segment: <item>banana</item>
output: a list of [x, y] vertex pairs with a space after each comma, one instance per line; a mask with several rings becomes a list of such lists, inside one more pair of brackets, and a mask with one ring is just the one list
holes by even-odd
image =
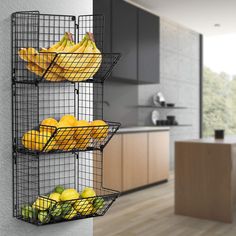
[[102, 56], [100, 50], [98, 50], [94, 42], [92, 41], [91, 40], [92, 49], [92, 53], [89, 55], [91, 59], [90, 62], [87, 63], [86, 67], [83, 67], [83, 71], [77, 72], [75, 72], [65, 71], [63, 75], [66, 79], [72, 82], [75, 82], [84, 81], [88, 79], [93, 77], [99, 69], [101, 65], [102, 60]]
[[[27, 63], [27, 64], [26, 68], [30, 71], [41, 77], [43, 76], [44, 72], [44, 70], [36, 64], [31, 62]], [[62, 77], [56, 73], [45, 73], [47, 74], [43, 77], [47, 80], [52, 81], [63, 81], [66, 79]]]
[[68, 50], [64, 50], [64, 52], [69, 53], [73, 53], [77, 51], [78, 49], [79, 51], [79, 49], [84, 43], [88, 38], [88, 37], [87, 33], [80, 42], [74, 45], [70, 48]]

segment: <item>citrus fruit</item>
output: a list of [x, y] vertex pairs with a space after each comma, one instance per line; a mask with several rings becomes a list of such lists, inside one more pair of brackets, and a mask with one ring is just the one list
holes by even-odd
[[[41, 151], [45, 148], [44, 152], [45, 151], [50, 151], [54, 148], [52, 147], [57, 143], [53, 140], [52, 139], [48, 145], [47, 143], [49, 140], [51, 136], [51, 133], [47, 131], [41, 131], [43, 132], [39, 132], [38, 138], [36, 138], [36, 150]], [[44, 146], [47, 144], [47, 147]]]
[[60, 197], [61, 202], [62, 201], [66, 201], [75, 199], [79, 198], [79, 193], [75, 190], [77, 189], [67, 189], [63, 191]]
[[62, 216], [69, 214], [67, 213], [70, 212], [72, 208], [72, 204], [71, 206], [70, 202], [65, 202], [60, 205], [62, 210], [62, 214], [61, 212]]
[[105, 200], [101, 197], [97, 197], [93, 202], [93, 204], [94, 208], [98, 210], [98, 209], [102, 209], [103, 208], [105, 204]]
[[62, 213], [62, 208], [60, 204], [58, 204], [55, 206], [50, 207], [50, 214], [54, 217], [60, 216]]
[[79, 120], [75, 122], [75, 126], [79, 128], [76, 129], [75, 135], [75, 137], [78, 141], [81, 137], [85, 137], [90, 135], [91, 130], [90, 123], [88, 121], [84, 120]]
[[32, 130], [27, 132], [23, 135], [22, 139], [22, 143], [25, 148], [32, 150], [36, 150], [36, 142], [39, 140], [37, 140], [39, 133], [37, 130]]
[[108, 133], [108, 128], [109, 128], [107, 124], [102, 120], [95, 120], [91, 122], [92, 129], [91, 133], [91, 137], [95, 139], [102, 139], [107, 137]]
[[76, 149], [85, 150], [90, 144], [90, 137], [89, 137], [86, 135], [87, 136], [83, 136], [79, 139], [77, 140], [76, 138], [76, 143], [75, 147]]
[[34, 203], [33, 203], [32, 207], [37, 209], [40, 210], [47, 210], [49, 208], [52, 201], [48, 198], [46, 197], [38, 197]]
[[70, 139], [72, 139], [76, 129], [69, 123], [65, 120], [63, 121], [59, 121], [57, 127], [58, 129], [55, 135], [55, 139], [58, 141], [62, 141]]
[[95, 211], [92, 204], [87, 200], [85, 199], [80, 199], [82, 200], [77, 200], [75, 204], [74, 205], [74, 209], [75, 207], [76, 211], [82, 215], [88, 215], [94, 213]]
[[64, 187], [59, 185], [55, 187], [54, 192], [57, 193], [61, 194], [64, 190]]
[[50, 217], [47, 211], [40, 211], [38, 214], [38, 218], [41, 223], [48, 223], [50, 221]]
[[31, 219], [33, 216], [33, 210], [31, 206], [27, 205], [25, 207], [24, 205], [21, 209], [21, 214], [24, 219]]
[[68, 125], [72, 127], [73, 125], [74, 127], [75, 123], [77, 120], [73, 115], [67, 114], [65, 115], [62, 117], [61, 116], [60, 122], [64, 122], [68, 123]]
[[60, 194], [58, 193], [51, 193], [49, 197], [51, 199], [57, 202], [61, 201], [60, 200]]
[[83, 198], [87, 198], [94, 197], [96, 196], [96, 192], [92, 189], [94, 188], [87, 187], [85, 188], [84, 189], [81, 194], [82, 199]]
[[63, 215], [63, 218], [69, 220], [73, 218], [77, 215], [77, 211], [72, 207], [72, 208], [69, 212], [68, 211], [66, 215]]
[[[48, 118], [44, 119], [41, 123], [42, 126], [40, 126], [40, 132], [45, 131], [52, 133], [56, 130], [56, 127], [58, 123], [57, 120], [56, 120], [53, 118]], [[54, 126], [52, 127], [46, 127], [48, 126]]]
[[70, 151], [76, 148], [76, 141], [73, 139], [68, 139], [70, 140], [66, 140], [62, 142], [57, 142], [57, 149], [60, 150], [66, 151]]

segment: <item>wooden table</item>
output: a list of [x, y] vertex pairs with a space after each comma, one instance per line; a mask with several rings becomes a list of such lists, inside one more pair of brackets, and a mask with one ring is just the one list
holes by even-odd
[[231, 138], [227, 138], [224, 140], [204, 139], [187, 141], [179, 141], [175, 143], [175, 213], [178, 214], [194, 217], [231, 223], [233, 220], [233, 212], [236, 200], [236, 137]]

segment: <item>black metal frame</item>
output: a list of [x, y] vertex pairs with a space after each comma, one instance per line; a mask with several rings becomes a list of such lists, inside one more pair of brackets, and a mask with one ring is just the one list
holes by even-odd
[[203, 36], [204, 35], [200, 34], [199, 39], [199, 59], [200, 57], [199, 64], [199, 137], [202, 138], [203, 136], [203, 103]]
[[[49, 125], [40, 124], [42, 120], [51, 117], [59, 121], [61, 117], [67, 114], [75, 116], [79, 120], [86, 120], [90, 123], [94, 120], [103, 119], [103, 83], [109, 76], [120, 57], [119, 53], [103, 53], [103, 43], [104, 17], [100, 15], [86, 15], [78, 17], [78, 24], [75, 16], [69, 15], [63, 15], [41, 14], [37, 11], [27, 11], [25, 12], [17, 12], [12, 14], [12, 96], [13, 176], [13, 215], [17, 218], [36, 225], [41, 225], [104, 215], [108, 209], [120, 194], [116, 191], [108, 189], [103, 186], [103, 149], [120, 127], [120, 123], [107, 121], [103, 125], [73, 126], [57, 127]], [[39, 53], [39, 59], [32, 53], [25, 53], [26, 57], [33, 60], [33, 64], [40, 64], [39, 68], [29, 71], [28, 62], [18, 56], [20, 48], [33, 48], [39, 51], [42, 47], [46, 48], [59, 41], [65, 32], [73, 33], [75, 43], [80, 41], [87, 31], [94, 32], [96, 45], [102, 53]], [[86, 187], [92, 187], [96, 192], [97, 196], [84, 199], [79, 198], [66, 200], [67, 208], [63, 207], [65, 202], [57, 202], [45, 196], [52, 192], [56, 185], [62, 185], [66, 188], [74, 188], [80, 192]], [[39, 213], [47, 215], [43, 221], [36, 217]], [[93, 58], [93, 63], [81, 63], [88, 58]], [[44, 57], [50, 58], [53, 54], [53, 58], [45, 63]], [[63, 71], [58, 62], [59, 58], [63, 65]], [[61, 216], [54, 214], [60, 210]], [[83, 72], [88, 68], [90, 72]], [[65, 60], [71, 60], [70, 64]], [[99, 63], [94, 63], [99, 59]], [[25, 211], [30, 212], [25, 215]]]

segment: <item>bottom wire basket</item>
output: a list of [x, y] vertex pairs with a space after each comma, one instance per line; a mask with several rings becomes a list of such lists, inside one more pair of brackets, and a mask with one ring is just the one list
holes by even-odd
[[81, 219], [100, 216], [104, 215], [119, 195], [118, 191], [107, 189], [102, 186], [103, 172], [103, 159], [102, 152], [98, 151], [91, 151], [89, 152], [83, 152], [75, 154], [66, 153], [42, 155], [33, 155], [18, 153], [15, 154], [14, 175], [14, 213], [15, 217], [24, 221], [37, 225], [43, 225], [66, 221], [76, 220]]

